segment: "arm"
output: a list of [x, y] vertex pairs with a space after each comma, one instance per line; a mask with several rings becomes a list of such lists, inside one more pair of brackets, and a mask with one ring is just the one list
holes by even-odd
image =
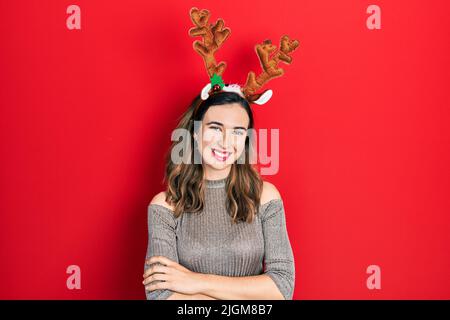
[[208, 274], [201, 275], [204, 287], [201, 293], [220, 299], [292, 299], [295, 279], [295, 267], [292, 249], [290, 244], [286, 227], [283, 203], [281, 199], [273, 199], [268, 205], [262, 216], [262, 223], [265, 247], [265, 271], [262, 275], [243, 277], [231, 277]]
[[222, 276], [211, 274], [201, 274], [204, 286], [203, 293], [221, 300], [280, 300], [284, 299], [275, 284], [270, 277], [264, 274], [254, 276], [238, 277]]
[[[178, 258], [176, 246], [176, 222], [170, 209], [160, 205], [148, 205], [148, 245], [147, 249], [146, 260], [151, 257], [157, 255], [162, 255], [178, 263]], [[160, 290], [146, 291], [146, 296], [147, 300], [204, 300], [215, 299], [206, 295], [201, 294], [191, 295], [183, 294], [167, 289], [158, 289]], [[158, 204], [157, 196], [152, 202], [152, 204]], [[145, 265], [144, 272], [151, 266], [149, 265]]]
[[173, 292], [173, 294], [171, 294], [167, 300], [218, 300], [214, 298], [203, 294], [198, 294], [192, 295], [182, 294], [177, 292]]
[[[178, 262], [178, 257], [176, 247], [176, 239], [175, 234], [176, 222], [169, 209], [160, 205], [156, 206], [153, 199], [152, 202], [148, 207], [148, 214], [147, 218], [148, 226], [148, 243], [146, 256], [146, 260], [155, 255], [162, 255]], [[145, 291], [147, 300], [164, 300], [169, 298], [173, 293], [173, 291], [166, 289], [160, 289], [162, 290]], [[145, 264], [144, 272], [151, 266], [146, 264]]]

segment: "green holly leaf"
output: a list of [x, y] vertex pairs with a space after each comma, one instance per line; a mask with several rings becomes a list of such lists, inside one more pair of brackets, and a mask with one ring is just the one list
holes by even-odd
[[225, 85], [221, 76], [214, 73], [210, 80], [211, 80], [211, 86], [214, 87], [214, 85], [218, 84], [220, 86], [221, 90]]

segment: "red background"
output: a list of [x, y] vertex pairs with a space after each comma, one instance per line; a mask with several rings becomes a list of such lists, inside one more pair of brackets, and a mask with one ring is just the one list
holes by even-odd
[[[296, 261], [296, 285], [294, 299], [450, 299], [449, 215], [450, 209], [450, 114], [449, 109], [450, 1], [436, 1], [283, 1], [279, 7], [272, 1], [165, 1], [158, 4], [152, 1], [2, 1], [0, 5], [0, 128], [1, 132], [0, 201], [0, 299], [146, 299], [141, 282], [147, 242], [147, 206], [152, 197], [163, 189], [163, 155], [170, 144], [170, 133], [186, 106], [208, 81], [201, 57], [193, 51], [188, 29], [192, 26], [188, 14], [190, 7], [209, 8], [214, 22], [220, 16], [233, 33], [217, 56], [229, 64], [223, 78], [228, 82], [243, 83], [249, 70], [260, 71], [253, 45], [269, 37], [277, 44], [284, 32], [301, 42], [284, 77], [270, 82], [274, 95], [269, 104], [254, 108], [258, 128], [280, 128], [280, 168], [277, 175], [263, 177], [277, 186], [285, 202], [287, 225]], [[81, 7], [81, 30], [66, 29], [66, 8], [72, 3]], [[81, 267], [81, 290], [66, 289], [66, 268], [73, 263]], [[381, 291], [366, 288], [366, 268], [373, 263], [381, 267]], [[368, 30], [366, 8], [373, 3], [381, 7], [381, 30]]]

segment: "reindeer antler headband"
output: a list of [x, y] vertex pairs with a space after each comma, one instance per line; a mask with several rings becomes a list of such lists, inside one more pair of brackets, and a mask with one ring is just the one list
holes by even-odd
[[277, 65], [281, 61], [287, 64], [292, 63], [292, 58], [289, 54], [297, 48], [299, 44], [297, 40], [290, 40], [287, 35], [282, 36], [279, 49], [268, 40], [255, 46], [255, 50], [260, 61], [261, 66], [263, 70], [257, 77], [253, 71], [249, 72], [246, 83], [242, 88], [237, 84], [225, 85], [222, 79], [222, 75], [226, 67], [226, 63], [223, 61], [217, 64], [214, 54], [224, 43], [231, 33], [230, 28], [224, 28], [224, 20], [218, 19], [214, 25], [209, 24], [210, 13], [207, 9], [200, 10], [194, 7], [190, 11], [190, 17], [195, 26], [189, 30], [189, 35], [195, 37], [200, 36], [204, 39], [194, 41], [193, 46], [194, 50], [200, 54], [204, 61], [210, 80], [210, 82], [203, 89], [201, 95], [202, 100], [206, 100], [213, 93], [222, 91], [235, 92], [245, 98], [251, 103], [261, 105], [267, 102], [272, 96], [272, 90], [267, 90], [257, 93], [267, 82], [284, 74], [284, 70]]

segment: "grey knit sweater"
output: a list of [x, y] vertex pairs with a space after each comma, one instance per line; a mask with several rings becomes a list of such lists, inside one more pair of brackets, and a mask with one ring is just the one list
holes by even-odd
[[[237, 277], [257, 275], [265, 273], [272, 279], [286, 300], [292, 299], [294, 289], [295, 271], [293, 253], [286, 227], [284, 208], [282, 199], [273, 199], [261, 205], [256, 219], [250, 224], [246, 222], [232, 224], [231, 218], [226, 209], [226, 178], [219, 180], [206, 180], [205, 205], [203, 211], [199, 213], [184, 213], [176, 219], [171, 210], [158, 204], [148, 204], [148, 243], [146, 259], [157, 255], [161, 255], [179, 263], [193, 272]], [[153, 290], [145, 292], [148, 300], [161, 300], [166, 299], [174, 292], [167, 289]], [[150, 266], [144, 265], [144, 271]], [[266, 267], [263, 271], [263, 261]]]

